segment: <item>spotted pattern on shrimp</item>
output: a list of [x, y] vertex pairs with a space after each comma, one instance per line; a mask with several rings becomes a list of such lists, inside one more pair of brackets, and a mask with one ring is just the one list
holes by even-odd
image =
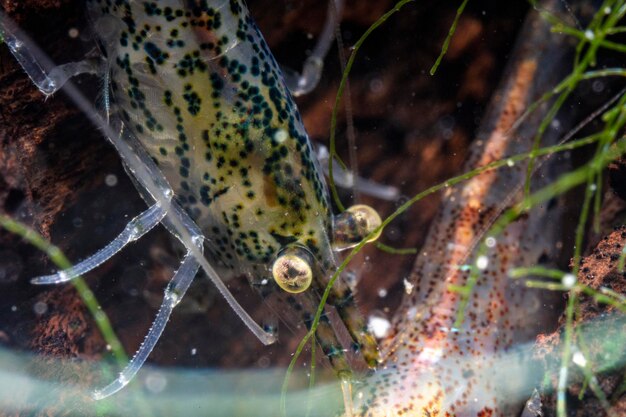
[[[209, 239], [207, 250], [225, 278], [245, 273], [254, 288], [280, 312], [284, 308], [276, 304], [287, 303], [300, 312], [300, 320], [310, 327], [322, 291], [336, 265], [329, 236], [332, 232], [332, 220], [327, 189], [297, 108], [284, 83], [279, 67], [242, 1], [168, 1], [90, 0], [88, 4], [110, 68], [110, 84], [113, 108], [161, 169], [174, 191], [177, 200], [191, 216]], [[268, 274], [272, 262], [285, 247], [295, 245], [306, 249], [315, 260], [313, 288], [301, 294], [284, 296]], [[329, 302], [335, 306], [352, 336], [351, 350], [363, 353], [368, 363], [374, 363], [377, 353], [376, 346], [356, 308], [349, 287], [340, 281], [334, 288]], [[339, 343], [328, 318], [324, 317], [317, 336], [338, 371], [349, 368], [343, 355], [345, 343]]]
[[[168, 7], [156, 2], [105, 2], [101, 14], [116, 13], [123, 15], [116, 57], [112, 57], [112, 90], [124, 119], [165, 173], [181, 203], [192, 215], [202, 229], [210, 228], [217, 236], [218, 256], [225, 265], [234, 269], [237, 258], [266, 263], [286, 241], [295, 238], [315, 252], [320, 252], [325, 242], [319, 231], [330, 228], [327, 194], [314, 162], [308, 139], [295, 106], [282, 81], [278, 67], [256, 27], [236, 1], [229, 4], [231, 13], [225, 14], [218, 9], [198, 4], [187, 9]], [[219, 30], [235, 25], [223, 20], [239, 16], [236, 35]], [[191, 31], [198, 39], [193, 43], [183, 39], [183, 33]], [[267, 230], [259, 230], [259, 224], [272, 224]], [[141, 26], [137, 22], [138, 7], [142, 12]], [[310, 214], [315, 211], [321, 214], [317, 217]]]

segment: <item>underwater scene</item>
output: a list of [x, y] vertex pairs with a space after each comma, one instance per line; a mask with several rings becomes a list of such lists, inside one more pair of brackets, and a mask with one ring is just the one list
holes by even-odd
[[626, 67], [626, 1], [622, 0], [315, 0], [0, 0], [0, 416], [228, 416], [461, 417], [626, 416]]

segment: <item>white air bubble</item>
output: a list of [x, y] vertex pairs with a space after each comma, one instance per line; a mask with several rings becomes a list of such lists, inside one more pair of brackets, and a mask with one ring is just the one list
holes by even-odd
[[584, 368], [586, 366], [587, 362], [587, 361], [583, 354], [579, 351], [578, 351], [574, 353], [572, 357], [572, 361], [577, 365]]
[[485, 245], [490, 248], [491, 248], [495, 247], [496, 243], [496, 239], [493, 237], [487, 237], [485, 240]]
[[378, 295], [380, 298], [384, 298], [386, 297], [388, 293], [386, 289], [382, 288], [381, 287], [378, 291]]
[[274, 139], [279, 143], [281, 143], [285, 141], [288, 137], [287, 132], [283, 129], [278, 129], [274, 135]]
[[368, 320], [368, 329], [375, 337], [380, 339], [385, 337], [388, 333], [392, 324], [386, 318], [376, 315], [371, 315]]
[[487, 267], [489, 263], [487, 256], [481, 255], [483, 256], [479, 256], [476, 261], [476, 267], [481, 270], [485, 270]]
[[380, 93], [383, 89], [384, 85], [382, 80], [378, 78], [375, 78], [371, 80], [369, 84], [369, 88], [372, 93], [376, 94]]
[[585, 38], [589, 40], [593, 40], [595, 37], [595, 35], [593, 31], [588, 29], [584, 32]]
[[411, 294], [414, 288], [414, 284], [410, 283], [405, 277], [403, 280], [403, 282], [406, 294], [409, 295]]
[[162, 374], [158, 372], [153, 372], [148, 374], [145, 381], [146, 388], [153, 393], [160, 393], [165, 389], [167, 385], [167, 381], [166, 377]]
[[105, 184], [110, 187], [117, 185], [118, 181], [118, 179], [116, 175], [112, 174], [108, 174], [105, 178]]
[[600, 80], [595, 80], [592, 84], [592, 89], [595, 93], [599, 93], [603, 91], [604, 89], [604, 82], [603, 82]]
[[270, 365], [270, 359], [266, 356], [262, 356], [258, 359], [257, 363], [259, 367], [264, 368], [268, 368]]
[[569, 289], [573, 288], [576, 283], [577, 279], [576, 278], [573, 274], [564, 274], [562, 278], [562, 285], [568, 289]]
[[48, 305], [44, 302], [40, 301], [34, 304], [33, 309], [36, 315], [42, 315], [46, 313], [48, 309]]

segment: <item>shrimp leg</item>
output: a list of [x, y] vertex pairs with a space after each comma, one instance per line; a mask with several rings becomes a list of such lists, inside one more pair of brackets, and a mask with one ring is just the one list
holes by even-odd
[[60, 89], [69, 79], [77, 75], [86, 73], [93, 74], [100, 74], [104, 72], [104, 61], [96, 59], [87, 59], [77, 62], [72, 62], [56, 66], [48, 57], [38, 53], [38, 50], [33, 50], [31, 47], [32, 42], [26, 40], [14, 22], [0, 13], [0, 33], [13, 55], [38, 89], [46, 96], [50, 96]]
[[296, 97], [310, 93], [317, 85], [321, 78], [323, 67], [323, 62], [334, 39], [337, 26], [343, 10], [344, 0], [329, 0], [327, 16], [324, 26], [313, 51], [309, 57], [305, 60], [301, 75], [293, 70], [283, 67], [281, 67], [286, 85], [292, 94]]
[[[387, 201], [396, 201], [400, 196], [400, 190], [396, 187], [382, 184], [357, 175], [346, 169], [335, 159], [333, 166], [333, 179], [335, 184], [341, 188], [350, 189], [354, 188], [358, 191], [364, 194]], [[323, 145], [319, 144], [315, 146], [316, 156], [323, 171], [327, 174], [330, 156], [328, 148]]]
[[156, 226], [164, 217], [166, 213], [164, 209], [157, 203], [130, 221], [119, 235], [111, 242], [91, 256], [70, 268], [50, 275], [36, 277], [30, 281], [34, 284], [55, 284], [69, 281], [94, 269], [111, 258], [128, 244], [136, 241]]
[[[185, 294], [196, 274], [199, 268], [199, 264], [190, 251], [185, 256], [185, 257], [179, 268], [166, 288], [163, 302], [151, 327], [145, 339], [133, 358], [113, 382], [101, 389], [97, 390], [93, 393], [93, 398], [99, 400], [114, 394], [128, 384], [137, 373], [144, 363], [158, 341], [167, 323], [174, 308], [180, 301]], [[198, 249], [202, 249], [201, 242]]]

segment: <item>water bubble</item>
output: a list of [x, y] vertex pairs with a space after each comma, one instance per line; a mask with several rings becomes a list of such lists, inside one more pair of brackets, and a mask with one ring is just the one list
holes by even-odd
[[108, 174], [105, 178], [105, 184], [110, 187], [117, 185], [118, 181], [118, 179], [116, 175], [112, 174]]
[[567, 274], [563, 275], [562, 280], [562, 284], [565, 288], [570, 289], [575, 285], [577, 280], [575, 276], [572, 274]]
[[595, 80], [592, 84], [592, 91], [596, 92], [594, 93], [599, 93], [603, 91], [604, 89], [604, 82], [600, 80]]
[[378, 296], [381, 298], [385, 298], [387, 295], [388, 294], [387, 289], [381, 288], [378, 291]]
[[482, 255], [478, 257], [476, 261], [476, 267], [481, 270], [485, 270], [487, 267], [489, 263], [487, 256]]
[[262, 356], [258, 359], [257, 363], [259, 367], [264, 368], [268, 368], [270, 364], [270, 359], [266, 356]]
[[507, 159], [507, 163], [506, 161], [508, 167], [512, 167], [516, 164], [515, 163], [512, 159]]
[[287, 131], [283, 129], [278, 129], [274, 135], [274, 139], [279, 143], [281, 143], [287, 140], [288, 136]]
[[487, 237], [485, 240], [485, 245], [490, 248], [491, 248], [495, 247], [496, 243], [496, 239], [493, 237]]
[[414, 284], [410, 283], [405, 277], [403, 280], [403, 282], [406, 294], [409, 295], [411, 294], [414, 288]]
[[197, 354], [197, 350], [196, 348], [192, 348], [190, 353], [191, 353], [192, 356], [195, 356]]
[[147, 375], [145, 382], [146, 387], [150, 392], [155, 393], [159, 393], [163, 391], [167, 385], [167, 379], [162, 373], [158, 372], [152, 372]]
[[48, 309], [48, 307], [47, 303], [40, 301], [39, 301], [34, 304], [33, 309], [36, 315], [42, 315], [46, 313]]
[[68, 30], [68, 36], [73, 39], [77, 38], [78, 37], [80, 33], [78, 29], [73, 27]]
[[371, 80], [369, 84], [369, 88], [372, 93], [376, 94], [380, 93], [383, 89], [384, 85], [382, 80], [379, 78], [375, 78]]
[[11, 310], [12, 312], [16, 312], [18, 309], [16, 305], [12, 305], [14, 306], [11, 306]]
[[585, 367], [587, 363], [587, 361], [583, 354], [579, 351], [578, 351], [574, 353], [572, 357], [572, 361], [576, 364], [581, 367]]
[[390, 329], [391, 325], [388, 319], [380, 314], [373, 313], [368, 319], [368, 329], [375, 337], [380, 339], [385, 337], [388, 333]]
[[589, 40], [593, 40], [595, 37], [595, 35], [593, 31], [589, 29], [584, 32], [585, 38]]

